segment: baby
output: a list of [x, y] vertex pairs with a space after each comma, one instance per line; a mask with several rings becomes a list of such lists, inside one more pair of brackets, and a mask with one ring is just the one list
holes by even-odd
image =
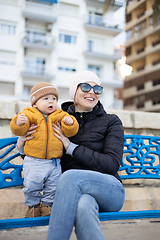
[[32, 107], [25, 108], [25, 109], [11, 120], [10, 126], [13, 133], [18, 136], [21, 136], [27, 133], [31, 124], [37, 125], [36, 131], [33, 135], [33, 139], [25, 143], [24, 150], [25, 157], [23, 167], [24, 183], [24, 187], [23, 191], [25, 196], [25, 203], [28, 207], [25, 217], [33, 217], [46, 216], [50, 215], [51, 209], [53, 202], [57, 183], [61, 175], [61, 171], [60, 158], [63, 153], [63, 143], [54, 135], [53, 124], [59, 123], [63, 132], [66, 137], [70, 137], [76, 134], [78, 131], [79, 126], [77, 120], [72, 116], [60, 109], [57, 109], [58, 93], [56, 88], [52, 85], [46, 82], [42, 82], [37, 84], [32, 88], [30, 98]]

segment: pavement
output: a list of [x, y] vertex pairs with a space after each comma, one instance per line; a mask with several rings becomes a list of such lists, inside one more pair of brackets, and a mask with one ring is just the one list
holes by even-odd
[[[126, 220], [106, 221], [102, 221], [101, 224], [103, 233], [105, 237], [105, 240], [138, 240], [160, 240], [160, 218], [156, 219], [152, 219], [130, 220]], [[0, 230], [0, 240], [46, 240], [48, 226], [42, 226], [44, 227], [23, 228], [7, 230]], [[76, 237], [73, 230], [70, 240], [76, 240]]]

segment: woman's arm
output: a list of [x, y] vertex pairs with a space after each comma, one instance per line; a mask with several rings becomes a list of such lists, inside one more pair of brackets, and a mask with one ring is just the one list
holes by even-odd
[[27, 141], [33, 139], [33, 136], [29, 136], [32, 134], [36, 132], [37, 125], [33, 124], [29, 127], [29, 128], [28, 132], [24, 135], [19, 137], [17, 143], [17, 148], [22, 148], [24, 145], [26, 140]]
[[59, 122], [57, 122], [57, 125], [53, 123], [53, 130], [57, 133], [53, 134], [63, 143], [65, 150], [67, 150], [70, 144], [70, 142], [68, 138], [64, 135], [61, 129], [61, 126]]
[[53, 122], [53, 130], [56, 132], [55, 135], [63, 144], [64, 147], [66, 151], [66, 154], [68, 154], [72, 156], [72, 154], [74, 150], [78, 145], [75, 144], [71, 142], [70, 141], [63, 133], [61, 129], [61, 127], [58, 121], [56, 126]]
[[[98, 147], [98, 145], [93, 143], [95, 143], [95, 139], [93, 139], [94, 141], [92, 142], [91, 136], [88, 131], [84, 132], [83, 138], [87, 138], [88, 139], [86, 135], [90, 136], [90, 141], [84, 142], [83, 146], [81, 144], [76, 148], [75, 149], [73, 153], [73, 158], [86, 169], [88, 169], [98, 171], [104, 173], [112, 174], [112, 175], [116, 174], [120, 166], [122, 159], [123, 154], [124, 138], [124, 132], [123, 127], [121, 121], [117, 116], [113, 114], [110, 118], [106, 131], [103, 133], [104, 135], [103, 143], [97, 142], [100, 146], [102, 146], [101, 150], [98, 151], [94, 148]], [[97, 134], [99, 134], [98, 131]]]
[[[92, 147], [92, 141], [89, 141], [82, 145], [77, 145], [71, 142], [70, 141], [69, 139], [64, 136], [60, 128], [60, 125], [57, 123], [58, 126], [54, 125], [53, 128], [58, 134], [55, 134], [56, 137], [61, 140], [64, 146], [67, 151], [66, 153], [71, 155], [84, 169], [88, 169], [110, 174], [116, 174], [120, 166], [123, 154], [124, 138], [124, 132], [123, 127], [121, 121], [116, 115], [112, 115], [112, 120], [111, 118], [110, 123], [107, 130], [104, 134], [103, 150], [100, 152], [95, 150], [93, 145]], [[72, 149], [72, 153], [68, 152], [71, 148]], [[74, 146], [74, 148], [72, 148], [72, 143]]]

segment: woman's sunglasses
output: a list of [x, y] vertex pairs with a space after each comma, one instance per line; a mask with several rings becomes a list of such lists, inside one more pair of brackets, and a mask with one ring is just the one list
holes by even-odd
[[90, 84], [86, 83], [80, 83], [79, 85], [82, 91], [87, 93], [88, 92], [93, 88], [94, 93], [98, 95], [100, 95], [102, 93], [103, 89], [103, 87], [98, 85], [96, 85], [92, 87]]

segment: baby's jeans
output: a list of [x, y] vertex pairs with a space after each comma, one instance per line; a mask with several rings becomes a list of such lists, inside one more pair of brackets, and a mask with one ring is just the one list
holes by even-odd
[[38, 159], [31, 157], [26, 156], [24, 160], [23, 167], [24, 182], [24, 186], [23, 190], [25, 197], [24, 203], [28, 206], [33, 206], [39, 204], [40, 202], [44, 203], [48, 206], [52, 206], [58, 181], [61, 175], [61, 170], [60, 159]]

